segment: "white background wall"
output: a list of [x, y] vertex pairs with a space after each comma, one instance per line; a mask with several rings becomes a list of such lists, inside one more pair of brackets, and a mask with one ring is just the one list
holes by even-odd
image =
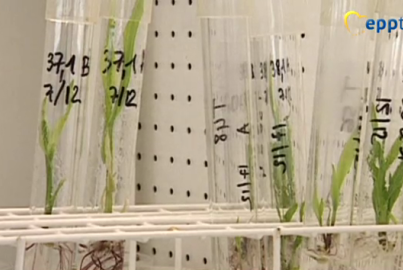
[[40, 91], [42, 62], [45, 27], [44, 15], [45, 9], [45, 0], [0, 0], [0, 134], [0, 207], [28, 206], [29, 202], [34, 151], [34, 143], [36, 134], [37, 114], [39, 107], [39, 100], [38, 95]]

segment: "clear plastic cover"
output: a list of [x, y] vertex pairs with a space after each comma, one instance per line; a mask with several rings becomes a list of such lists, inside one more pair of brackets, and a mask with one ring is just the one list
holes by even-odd
[[[119, 6], [131, 12], [131, 16], [121, 20], [123, 10], [117, 9], [117, 17], [110, 17], [111, 13], [106, 17], [101, 17], [99, 25], [99, 41], [96, 49], [97, 53], [96, 60], [99, 64], [96, 71], [96, 93], [93, 100], [94, 106], [93, 120], [91, 128], [92, 136], [86, 185], [81, 195], [83, 205], [100, 206], [106, 212], [112, 212], [113, 205], [128, 205], [134, 203], [135, 168], [135, 148], [137, 139], [138, 125], [143, 78], [145, 54], [148, 26], [148, 19], [145, 13], [150, 9], [151, 1], [140, 0], [136, 1], [119, 1]], [[110, 0], [105, 0], [105, 5], [110, 4]]]
[[[77, 203], [80, 205], [98, 207], [105, 213], [112, 213], [115, 205], [123, 206], [123, 212], [126, 207], [135, 204], [136, 148], [144, 71], [146, 44], [151, 9], [153, 2], [148, 0], [112, 0], [104, 0], [101, 15], [97, 29], [98, 36], [94, 50], [97, 66], [95, 70], [95, 93], [93, 99], [93, 111], [91, 127], [91, 135], [89, 159], [87, 165], [87, 175], [86, 180], [82, 185], [80, 197]], [[135, 253], [135, 249], [129, 248], [130, 242], [123, 241], [99, 241], [81, 245], [82, 251], [79, 255], [82, 269], [122, 269], [127, 262], [130, 251]]]
[[[257, 202], [256, 195], [257, 184], [255, 176], [256, 172], [254, 146], [254, 130], [250, 112], [251, 108], [251, 82], [250, 77], [251, 71], [249, 33], [249, 18], [244, 9], [249, 1], [230, 1], [226, 0], [216, 1], [208, 1], [200, 1], [199, 5], [205, 6], [201, 11], [201, 21], [204, 63], [206, 109], [207, 143], [209, 154], [210, 175], [209, 180], [211, 191], [212, 208], [214, 212], [219, 211], [220, 204], [225, 204], [231, 208], [251, 212], [250, 220], [256, 219]], [[220, 238], [216, 240], [213, 253], [217, 269], [262, 269], [260, 241], [242, 237], [235, 238]]]
[[[307, 162], [306, 135], [304, 100], [304, 92], [302, 80], [302, 72], [300, 38], [303, 27], [303, 16], [306, 5], [305, 1], [286, 0], [282, 1], [272, 0], [253, 0], [255, 13], [252, 17], [251, 44], [252, 70], [252, 88], [254, 96], [254, 113], [257, 124], [257, 131], [256, 148], [258, 168], [257, 181], [259, 185], [257, 196], [259, 205], [263, 207], [268, 212], [269, 216], [274, 216], [281, 222], [301, 221], [304, 208], [303, 199]], [[281, 253], [282, 257], [281, 269], [286, 270], [299, 268], [299, 254], [301, 243], [301, 237], [282, 237]], [[288, 22], [288, 17], [296, 7], [300, 12], [299, 17], [293, 17], [294, 23]], [[271, 262], [271, 250], [267, 254]], [[272, 243], [266, 244], [271, 249]]]
[[[310, 146], [306, 201], [307, 205], [305, 223], [323, 226], [334, 226], [351, 224], [353, 218], [356, 171], [359, 154], [361, 122], [364, 90], [368, 83], [367, 65], [372, 41], [371, 33], [365, 29], [366, 20], [361, 20], [356, 16], [349, 16], [349, 31], [344, 24], [344, 15], [350, 11], [359, 11], [369, 17], [373, 17], [375, 6], [373, 1], [363, 0], [358, 1], [348, 0], [338, 1], [324, 0], [322, 4], [321, 28], [319, 57]], [[309, 263], [310, 268], [329, 266], [350, 266], [351, 261], [350, 252], [352, 246], [347, 236], [332, 234], [323, 234], [309, 239], [305, 251], [304, 263]]]
[[100, 0], [56, 0], [52, 1], [48, 0], [46, 8], [46, 19], [49, 21], [61, 21], [77, 23], [92, 23], [96, 22], [99, 17], [100, 5]]
[[[356, 224], [376, 224], [380, 225], [400, 223], [403, 218], [403, 199], [401, 195], [403, 183], [403, 94], [401, 90], [403, 86], [403, 64], [402, 60], [403, 46], [403, 37], [400, 29], [389, 31], [382, 31], [376, 35], [376, 47], [372, 79], [368, 102], [366, 107], [367, 115], [365, 123], [366, 129], [360, 165], [361, 172], [358, 193], [358, 207]], [[401, 246], [401, 234], [380, 232], [364, 235], [360, 235], [361, 249], [355, 249], [355, 253], [362, 254], [372, 254], [372, 260], [376, 259], [373, 264], [376, 268], [389, 269], [395, 269], [396, 263], [400, 262]], [[396, 2], [402, 1], [389, 1], [379, 6], [379, 14], [378, 19], [382, 19], [387, 22], [394, 19], [397, 23], [401, 17], [389, 16], [396, 13]]]
[[[32, 207], [44, 207], [44, 213], [50, 215], [56, 206], [73, 206], [78, 183], [84, 180], [84, 171], [87, 155], [91, 107], [88, 102], [91, 98], [90, 76], [94, 68], [91, 64], [93, 35], [96, 18], [95, 14], [99, 11], [97, 1], [81, 1], [54, 0], [48, 2], [47, 15], [45, 51], [42, 89], [40, 99], [40, 108], [31, 203]], [[74, 244], [66, 243], [51, 243], [46, 245], [34, 244], [27, 246], [25, 258], [25, 269], [68, 269], [72, 267], [73, 261]]]

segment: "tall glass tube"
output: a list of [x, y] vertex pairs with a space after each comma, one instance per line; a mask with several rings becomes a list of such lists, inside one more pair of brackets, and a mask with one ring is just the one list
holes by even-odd
[[[306, 224], [313, 224], [321, 226], [334, 226], [351, 224], [353, 219], [356, 172], [360, 141], [360, 118], [362, 109], [364, 89], [367, 85], [367, 73], [368, 51], [371, 47], [371, 34], [365, 27], [366, 20], [354, 15], [348, 18], [349, 27], [347, 29], [344, 22], [347, 12], [355, 11], [370, 18], [374, 16], [375, 5], [374, 1], [362, 0], [323, 0], [321, 10], [321, 24], [320, 47], [311, 136], [308, 173], [307, 208], [305, 220]], [[324, 269], [330, 266], [335, 267], [349, 265], [349, 252], [351, 247], [348, 235], [324, 234], [309, 239], [305, 249], [304, 264], [308, 262], [309, 269]]]
[[[99, 1], [75, 0], [53, 0], [47, 2], [46, 13], [46, 34], [43, 82], [40, 100], [41, 104], [35, 162], [31, 206], [36, 207], [44, 207], [44, 214], [53, 214], [55, 206], [70, 206], [74, 203], [75, 189], [77, 183], [83, 180], [83, 167], [87, 157], [88, 143], [88, 131], [87, 127], [90, 123], [91, 109], [88, 101], [91, 97], [91, 90], [89, 84], [89, 77], [92, 71], [91, 61], [93, 36], [93, 30], [99, 14]], [[37, 244], [28, 246], [25, 263], [26, 269], [71, 269], [73, 263], [74, 244], [53, 243], [46, 245]]]
[[[135, 204], [135, 156], [143, 80], [145, 53], [148, 29], [151, 18], [151, 10], [153, 2], [148, 0], [102, 0], [101, 15], [97, 30], [96, 60], [95, 77], [96, 92], [93, 100], [94, 104], [93, 119], [91, 129], [91, 140], [86, 182], [83, 185], [81, 196], [81, 203], [86, 206], [98, 207], [105, 213], [112, 213], [115, 205], [123, 206], [122, 211], [126, 211], [124, 207]], [[127, 256], [137, 256], [128, 254], [125, 241], [101, 241], [87, 244], [82, 251], [80, 269], [87, 269], [94, 267], [101, 269], [123, 269]]]
[[[256, 117], [259, 129], [257, 133], [257, 157], [260, 170], [260, 174], [256, 177], [263, 177], [262, 181], [257, 181], [263, 185], [258, 191], [259, 204], [263, 205], [271, 216], [282, 222], [301, 221], [304, 208], [303, 199], [307, 162], [304, 90], [302, 80], [302, 71], [300, 37], [301, 33], [305, 31], [304, 26], [304, 19], [307, 2], [299, 0], [254, 0], [253, 21], [251, 32], [252, 77]], [[300, 238], [290, 237], [283, 237], [282, 242], [282, 270], [298, 269], [299, 265], [299, 249], [302, 242]]]
[[[210, 174], [209, 181], [213, 214], [219, 211], [221, 206], [244, 213], [247, 218], [241, 222], [256, 219], [257, 205], [256, 190], [258, 185], [255, 177], [256, 171], [254, 147], [254, 128], [251, 119], [251, 99], [249, 24], [249, 0], [200, 0], [199, 5], [199, 11], [201, 23], [204, 61], [206, 124]], [[214, 260], [218, 269], [262, 269], [260, 241], [241, 237], [230, 239], [217, 238], [213, 247]]]
[[92, 136], [86, 186], [83, 190], [82, 199], [84, 205], [99, 206], [105, 213], [113, 212], [113, 205], [126, 205], [134, 203], [135, 169], [135, 152], [144, 68], [144, 63], [148, 26], [150, 22], [152, 2], [144, 0], [127, 0], [123, 1], [111, 0], [103, 0], [102, 5], [100, 22], [98, 26], [97, 58], [98, 64], [96, 68], [96, 94], [94, 98], [94, 110], [91, 131]]
[[[377, 19], [382, 25], [382, 20], [388, 27], [376, 34], [376, 45], [373, 76], [367, 109], [368, 115], [366, 122], [366, 134], [364, 138], [363, 158], [361, 160], [361, 174], [359, 186], [359, 200], [357, 220], [357, 224], [376, 224], [381, 225], [401, 223], [403, 219], [403, 198], [401, 194], [403, 183], [403, 94], [402, 90], [403, 84], [403, 37], [398, 23], [403, 13], [402, 2], [395, 0], [378, 2]], [[374, 266], [376, 258], [376, 268], [389, 269], [394, 269], [401, 253], [401, 235], [394, 233], [378, 232], [380, 233], [361, 235], [357, 238], [356, 256], [361, 255], [362, 259], [371, 259]]]

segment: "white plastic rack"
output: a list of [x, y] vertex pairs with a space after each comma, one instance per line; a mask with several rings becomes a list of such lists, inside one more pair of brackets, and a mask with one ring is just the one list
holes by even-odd
[[[55, 210], [56, 215], [40, 215], [41, 209], [0, 209], [0, 245], [17, 246], [15, 270], [22, 270], [24, 263], [24, 255], [27, 244], [36, 243], [69, 242], [84, 243], [89, 241], [112, 240], [123, 240], [130, 241], [131, 246], [135, 247], [138, 242], [145, 242], [155, 239], [175, 239], [175, 263], [173, 269], [178, 270], [185, 270], [182, 266], [182, 238], [189, 238], [232, 237], [240, 236], [257, 239], [267, 236], [272, 237], [273, 247], [273, 270], [280, 270], [281, 260], [280, 250], [281, 236], [292, 235], [313, 236], [326, 233], [395, 232], [403, 232], [403, 225], [376, 226], [372, 225], [367, 226], [307, 227], [302, 227], [300, 223], [293, 223], [281, 224], [269, 220], [273, 216], [270, 212], [264, 219], [265, 223], [248, 223], [248, 211], [240, 209], [230, 210], [224, 204], [221, 212], [212, 214], [209, 210], [208, 205], [158, 205], [153, 206], [130, 206], [125, 213], [103, 214], [95, 213], [96, 209], [86, 209], [60, 208]], [[130, 270], [136, 270], [136, 262], [129, 263]], [[122, 210], [116, 207], [117, 211]]]

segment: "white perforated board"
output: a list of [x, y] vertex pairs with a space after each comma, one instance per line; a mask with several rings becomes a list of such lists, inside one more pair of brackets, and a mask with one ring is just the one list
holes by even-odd
[[[149, 31], [145, 74], [137, 149], [137, 183], [136, 204], [208, 203], [208, 189], [205, 132], [203, 73], [201, 42], [196, 0], [154, 0], [152, 22]], [[303, 60], [307, 115], [311, 115], [318, 46], [318, 37], [319, 0], [310, 0], [310, 14], [306, 27], [310, 31], [304, 31], [301, 35], [303, 50]], [[183, 267], [195, 269], [211, 269], [211, 245], [209, 240], [192, 239], [183, 241]], [[152, 256], [157, 265], [174, 266], [174, 241], [163, 241], [153, 241], [139, 245], [140, 252]], [[310, 117], [307, 122], [311, 122]]]

